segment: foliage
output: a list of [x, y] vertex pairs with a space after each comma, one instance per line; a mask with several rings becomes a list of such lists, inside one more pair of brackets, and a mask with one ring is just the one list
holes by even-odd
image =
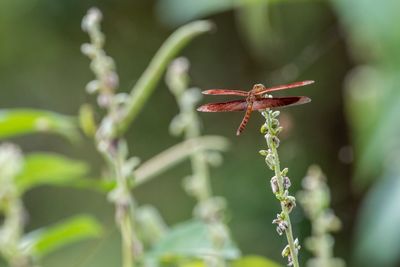
[[45, 185], [57, 185], [61, 186], [71, 184], [71, 182], [78, 180], [87, 175], [89, 168], [85, 163], [77, 160], [70, 159], [64, 156], [52, 153], [31, 153], [25, 157], [25, 161], [22, 172], [15, 178], [16, 185], [21, 194], [35, 187]]
[[[207, 228], [203, 235], [211, 240], [211, 246], [206, 253], [200, 251], [197, 255], [201, 255], [207, 266], [225, 266], [227, 257], [224, 253], [224, 248], [231, 242], [228, 227], [224, 222], [226, 201], [223, 197], [213, 196], [211, 187], [209, 166], [217, 164], [221, 156], [218, 152], [199, 151], [198, 153], [191, 154], [190, 159], [193, 173], [185, 178], [184, 183], [184, 187], [187, 193], [195, 198], [197, 202], [194, 208], [193, 213], [194, 217], [202, 221]], [[166, 76], [166, 80], [170, 90], [174, 94], [180, 110], [179, 114], [175, 116], [170, 125], [170, 132], [176, 135], [183, 135], [186, 140], [190, 140], [201, 136], [201, 132], [200, 127], [201, 123], [198, 115], [196, 111], [196, 106], [200, 97], [200, 90], [196, 88], [188, 88], [189, 80], [189, 61], [185, 58], [178, 58], [171, 63]], [[190, 238], [196, 240], [196, 237]]]
[[71, 139], [77, 139], [77, 125], [74, 118], [69, 116], [63, 115], [48, 111], [29, 109], [4, 109], [0, 111], [0, 140], [15, 136], [33, 133], [46, 133], [46, 132], [59, 134]]
[[58, 249], [70, 243], [83, 240], [90, 238], [98, 238], [102, 233], [102, 227], [93, 217], [85, 215], [75, 216], [57, 223], [57, 224], [51, 226], [38, 229], [28, 233], [23, 237], [22, 243], [31, 250], [32, 255], [39, 258], [43, 257], [57, 249]]
[[[81, 179], [88, 171], [86, 164], [60, 155], [48, 153], [35, 153], [24, 157], [17, 146], [5, 143], [0, 146], [0, 211], [5, 218], [0, 228], [0, 253], [10, 266], [25, 267], [32, 266], [42, 257], [72, 242], [100, 236], [102, 227], [95, 219], [88, 215], [84, 215], [68, 219], [50, 227], [39, 229], [24, 235], [24, 207], [22, 201], [23, 194], [32, 188], [42, 185], [63, 185], [73, 180]], [[15, 109], [11, 112], [3, 112], [9, 116], [2, 123], [4, 131], [3, 137], [8, 137], [35, 132], [34, 124], [36, 120], [52, 121], [54, 132], [63, 135], [67, 133], [61, 131], [62, 127], [57, 129], [57, 125], [63, 125], [64, 116], [46, 112], [19, 110]]]
[[312, 228], [312, 233], [311, 237], [307, 238], [305, 242], [307, 248], [312, 252], [314, 257], [308, 260], [307, 266], [312, 267], [324, 266], [331, 267], [342, 267], [346, 266], [345, 262], [339, 258], [335, 258], [333, 253], [334, 239], [330, 232], [336, 232], [340, 230], [341, 226], [341, 222], [339, 219], [330, 208], [331, 197], [329, 189], [326, 183], [326, 178], [319, 167], [314, 165], [310, 167], [307, 174], [302, 181], [303, 190], [298, 193], [298, 198], [303, 208], [306, 215], [311, 222]]
[[[107, 206], [99, 206], [98, 199], [105, 196], [115, 205], [115, 220], [123, 231], [124, 245], [130, 242], [130, 224], [140, 242], [136, 243], [137, 266], [148, 260], [153, 266], [159, 262], [187, 267], [206, 266], [199, 250], [212, 248], [212, 242], [200, 243], [200, 249], [192, 244], [207, 227], [205, 220], [186, 222], [198, 225], [182, 237], [171, 238], [187, 219], [194, 205], [191, 199], [185, 198], [176, 182], [187, 167], [172, 168], [197, 155], [206, 155], [208, 164], [221, 162], [218, 152], [228, 149], [227, 139], [207, 135], [178, 142], [167, 134], [167, 117], [176, 113], [174, 101], [159, 83], [167, 66], [179, 54], [185, 54], [193, 64], [191, 76], [200, 87], [246, 88], [250, 82], [285, 82], [303, 75], [311, 75], [317, 80], [318, 89], [305, 92], [313, 98], [313, 104], [301, 110], [282, 114], [281, 121], [286, 130], [281, 135], [280, 157], [290, 164], [292, 177], [300, 177], [310, 161], [317, 161], [331, 178], [332, 205], [343, 220], [343, 233], [336, 238], [335, 254], [347, 259], [353, 254], [352, 266], [397, 266], [399, 259], [398, 177], [400, 95], [399, 91], [400, 39], [397, 33], [399, 2], [394, 0], [381, 2], [361, 0], [305, 1], [276, 0], [198, 1], [173, 0], [98, 2], [106, 13], [107, 49], [118, 61], [119, 79], [114, 61], [104, 53], [102, 70], [91, 64], [96, 77], [87, 89], [96, 93], [99, 110], [90, 97], [83, 96], [82, 85], [87, 78], [87, 67], [77, 51], [83, 37], [77, 26], [88, 4], [83, 1], [36, 0], [31, 2], [3, 0], [0, 4], [0, 77], [1, 81], [0, 140], [19, 144], [3, 143], [0, 172], [0, 254], [6, 266], [36, 266], [54, 257], [56, 265], [65, 266], [76, 249], [80, 250], [83, 266], [102, 265], [119, 265], [112, 249], [120, 250], [111, 229], [102, 237], [103, 220], [99, 223], [96, 218], [113, 219]], [[254, 130], [233, 141], [234, 145], [215, 174], [212, 193], [226, 197], [231, 211], [225, 211], [225, 199], [213, 198], [219, 211], [224, 211], [216, 222], [230, 225], [243, 252], [256, 251], [278, 260], [277, 246], [281, 244], [264, 222], [274, 209], [272, 197], [266, 199], [259, 181], [260, 163], [247, 156], [260, 145]], [[53, 202], [48, 195], [55, 192], [61, 197], [68, 193], [67, 203], [80, 213], [81, 201], [95, 207], [90, 213], [66, 218], [59, 215], [65, 210], [48, 210], [37, 204], [41, 201]], [[240, 259], [229, 258], [228, 266], [278, 266], [273, 261], [257, 256], [236, 256]], [[197, 125], [202, 132], [230, 133], [229, 122], [215, 117]], [[74, 246], [54, 254], [71, 242], [103, 237], [89, 252]], [[291, 217], [302, 244], [307, 222], [298, 209]], [[97, 52], [104, 52], [104, 34], [81, 49], [95, 62], [90, 44], [98, 43]], [[187, 46], [197, 36], [214, 29], [213, 23], [206, 21], [188, 22], [211, 17], [218, 27], [217, 33]], [[184, 23], [164, 43], [144, 72], [145, 63], [163, 39], [170, 33], [169, 29]], [[172, 123], [176, 132], [180, 132], [184, 115]], [[164, 252], [148, 258], [162, 243]], [[277, 217], [279, 229], [286, 228], [285, 221]], [[300, 181], [292, 178], [292, 188], [298, 188]], [[79, 118], [75, 114], [84, 99]], [[103, 158], [102, 162], [95, 153], [95, 147]], [[185, 248], [193, 249], [192, 253], [183, 254]], [[5, 109], [10, 106], [27, 107], [18, 109]], [[131, 155], [141, 155], [143, 163]], [[299, 265], [307, 261], [303, 253]], [[196, 99], [198, 92], [190, 90]]]
[[[200, 221], [194, 221], [183, 222], [173, 227], [153, 248], [147, 255], [149, 257], [153, 257], [169, 261], [178, 260], [184, 258], [203, 258], [213, 253], [215, 249], [211, 239], [207, 233], [208, 229], [206, 224]], [[225, 243], [221, 253], [224, 258], [232, 260], [237, 258], [240, 254], [240, 252], [236, 246], [229, 240], [229, 243]]]
[[398, 121], [400, 94], [398, 89], [399, 77], [400, 53], [398, 47], [400, 43], [400, 38], [394, 26], [399, 23], [400, 19], [396, 11], [400, 6], [398, 1], [388, 1], [383, 4], [375, 2], [363, 1], [334, 1], [337, 12], [346, 30], [352, 55], [359, 65], [349, 73], [346, 85], [346, 111], [349, 119], [355, 151], [355, 172], [354, 183], [359, 191], [371, 187], [365, 198], [360, 216], [357, 221], [357, 237], [355, 247], [354, 264], [366, 266], [396, 266], [399, 260], [400, 242], [399, 229], [395, 226], [400, 221], [393, 205], [397, 195], [396, 186], [400, 171], [397, 167], [400, 153], [399, 146], [399, 138], [400, 129]]

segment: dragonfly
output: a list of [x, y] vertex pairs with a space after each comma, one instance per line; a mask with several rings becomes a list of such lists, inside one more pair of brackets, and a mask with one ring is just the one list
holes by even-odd
[[226, 102], [210, 103], [198, 107], [197, 110], [201, 112], [222, 112], [241, 111], [245, 111], [245, 114], [237, 130], [236, 135], [240, 135], [244, 130], [250, 118], [252, 111], [259, 110], [265, 110], [271, 108], [283, 107], [304, 104], [309, 102], [312, 100], [305, 96], [272, 97], [267, 94], [274, 91], [283, 90], [308, 85], [315, 82], [312, 80], [308, 80], [270, 87], [266, 87], [262, 84], [255, 84], [250, 91], [235, 90], [227, 89], [212, 89], [201, 92], [206, 95], [221, 95], [240, 96], [245, 98]]

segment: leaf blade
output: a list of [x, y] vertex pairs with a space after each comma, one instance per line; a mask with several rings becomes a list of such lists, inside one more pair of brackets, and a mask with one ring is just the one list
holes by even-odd
[[0, 140], [22, 135], [36, 133], [53, 133], [58, 134], [72, 140], [76, 139], [78, 136], [78, 125], [76, 121], [73, 117], [60, 114], [53, 112], [36, 109], [0, 109]]
[[78, 215], [71, 218], [67, 219], [48, 227], [36, 230], [25, 235], [23, 241], [28, 248], [32, 251], [33, 255], [41, 258], [58, 249], [69, 244], [86, 239], [99, 237], [102, 233], [102, 226], [92, 217], [88, 215]]
[[88, 171], [88, 166], [84, 163], [80, 161], [71, 159], [61, 155], [53, 153], [48, 153], [41, 152], [37, 153], [33, 153], [26, 156], [23, 170], [16, 178], [16, 183], [18, 190], [22, 193], [34, 187], [41, 185], [63, 185], [69, 183], [73, 180], [84, 177]]
[[[170, 260], [182, 258], [197, 258], [215, 253], [211, 240], [208, 238], [207, 225], [200, 221], [192, 220], [173, 226], [170, 230], [147, 255], [148, 258], [156, 258], [160, 260], [165, 259], [170, 259]], [[240, 255], [240, 251], [230, 239], [221, 251], [222, 256], [227, 259], [237, 259]]]

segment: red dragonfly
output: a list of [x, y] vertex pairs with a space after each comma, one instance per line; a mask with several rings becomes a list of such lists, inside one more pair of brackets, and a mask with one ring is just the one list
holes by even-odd
[[211, 103], [200, 106], [197, 110], [203, 112], [219, 112], [242, 111], [246, 111], [241, 123], [237, 130], [236, 134], [240, 135], [243, 131], [249, 120], [252, 111], [257, 110], [264, 110], [270, 108], [282, 107], [303, 104], [310, 102], [312, 100], [305, 96], [275, 97], [264, 97], [264, 95], [270, 92], [303, 86], [315, 83], [311, 80], [304, 81], [289, 84], [276, 86], [268, 88], [261, 84], [255, 84], [251, 90], [247, 91], [224, 89], [213, 89], [204, 91], [201, 93], [208, 95], [230, 95], [247, 97], [245, 99], [229, 101], [230, 102]]

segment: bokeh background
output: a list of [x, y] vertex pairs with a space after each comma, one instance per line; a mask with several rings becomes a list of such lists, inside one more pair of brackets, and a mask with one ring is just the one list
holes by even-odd
[[[89, 7], [98, 6], [104, 14], [103, 29], [107, 37], [106, 51], [116, 60], [122, 91], [129, 92], [158, 48], [175, 28], [189, 21], [201, 18], [211, 19], [216, 24], [216, 32], [198, 37], [181, 53], [191, 61], [191, 84], [202, 89], [222, 87], [249, 90], [255, 82], [269, 85], [309, 79], [317, 81], [314, 85], [282, 92], [286, 95], [307, 95], [313, 99], [310, 104], [284, 110], [281, 119], [285, 128], [280, 149], [282, 165], [289, 167], [294, 191], [298, 189], [309, 165], [318, 163], [326, 174], [332, 195], [332, 207], [343, 222], [343, 230], [336, 235], [335, 254], [348, 262], [348, 266], [400, 266], [400, 175], [399, 162], [400, 104], [399, 78], [400, 58], [400, 3], [396, 0], [381, 1], [358, 0], [306, 0], [300, 1], [278, 0], [239, 1], [219, 0], [165, 0], [105, 1], [1, 0], [0, 5], [0, 108], [28, 107], [45, 109], [71, 115], [77, 115], [80, 105], [94, 100], [84, 90], [86, 83], [93, 79], [88, 59], [80, 53], [80, 45], [89, 39], [81, 30], [81, 19]], [[271, 175], [258, 151], [266, 146], [258, 131], [263, 118], [255, 113], [243, 135], [237, 138], [234, 134], [242, 116], [237, 113], [201, 114], [204, 133], [226, 136], [232, 143], [230, 150], [224, 154], [224, 163], [211, 171], [214, 194], [226, 197], [228, 204], [228, 220], [233, 237], [244, 254], [260, 254], [280, 262], [280, 252], [286, 241], [277, 236], [271, 222], [279, 208], [268, 184]], [[43, 266], [118, 266], [120, 258], [119, 236], [114, 224], [113, 208], [102, 195], [92, 191], [67, 188], [41, 187], [29, 192], [24, 199], [29, 215], [28, 230], [47, 225], [77, 213], [93, 213], [107, 228], [102, 239], [76, 243], [45, 258]], [[173, 97], [162, 81], [127, 135], [131, 153], [144, 160], [181, 140], [168, 134], [169, 123], [178, 111]], [[182, 179], [191, 169], [186, 162], [134, 191], [137, 201], [142, 204], [150, 203], [158, 207], [168, 224], [190, 219], [194, 202], [182, 189]], [[91, 140], [84, 139], [76, 144], [55, 136], [38, 134], [11, 139], [27, 151], [53, 151], [91, 163], [93, 177], [100, 175], [104, 165]], [[299, 208], [293, 214], [294, 232], [301, 240], [310, 234], [310, 227]], [[309, 256], [302, 249], [302, 262]]]

